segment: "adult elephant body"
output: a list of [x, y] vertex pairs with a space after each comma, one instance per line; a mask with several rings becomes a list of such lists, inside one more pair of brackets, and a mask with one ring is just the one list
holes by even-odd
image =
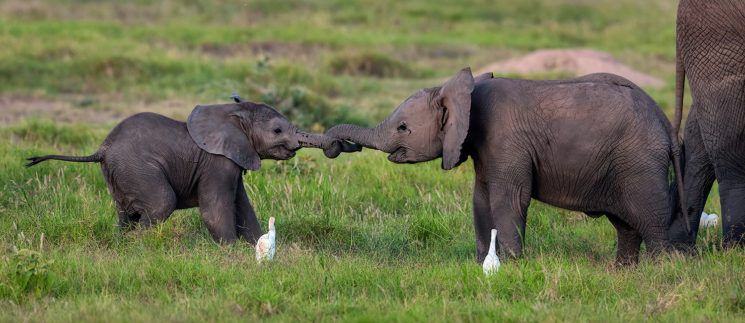
[[521, 253], [529, 201], [533, 198], [558, 207], [584, 212], [592, 216], [606, 215], [618, 232], [617, 262], [624, 264], [636, 262], [642, 240], [652, 252], [666, 249], [668, 245], [667, 231], [672, 211], [668, 180], [669, 165], [677, 144], [670, 139], [671, 127], [665, 116], [649, 96], [628, 80], [611, 74], [594, 74], [570, 80], [554, 81], [534, 81], [478, 76], [475, 81], [469, 69], [464, 69], [440, 87], [421, 90], [406, 100], [376, 128], [368, 129], [350, 125], [339, 125], [326, 132], [328, 136], [348, 140], [389, 153], [389, 160], [398, 163], [414, 163], [443, 157], [443, 169], [451, 169], [471, 157], [476, 171], [473, 199], [473, 207], [477, 246], [477, 260], [482, 261], [487, 253], [491, 228], [497, 228], [500, 253], [517, 256]]
[[[725, 245], [743, 244], [745, 236], [745, 2], [737, 0], [708, 1], [704, 0], [682, 0], [679, 5], [677, 27], [677, 49], [676, 124], [679, 125], [682, 113], [684, 81], [687, 75], [691, 89], [693, 104], [686, 124], [684, 136], [684, 177], [688, 208], [687, 213], [691, 215], [701, 214], [714, 180], [718, 180], [722, 208], [724, 240]], [[688, 233], [680, 217], [671, 228], [671, 240], [677, 247], [690, 248], [694, 247], [700, 216], [690, 216], [690, 227], [694, 229]]]

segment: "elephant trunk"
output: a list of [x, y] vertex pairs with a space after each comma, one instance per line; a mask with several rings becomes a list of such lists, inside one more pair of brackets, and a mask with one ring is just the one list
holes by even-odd
[[375, 149], [388, 153], [393, 153], [392, 149], [382, 144], [383, 142], [379, 126], [375, 128], [367, 128], [349, 124], [340, 124], [329, 129], [325, 133], [327, 136], [343, 140], [347, 140], [361, 145], [364, 147]]
[[298, 142], [302, 148], [316, 148], [323, 149], [326, 157], [331, 158], [335, 158], [342, 152], [351, 152], [360, 151], [361, 149], [360, 145], [350, 144], [329, 136], [298, 131], [297, 134]]

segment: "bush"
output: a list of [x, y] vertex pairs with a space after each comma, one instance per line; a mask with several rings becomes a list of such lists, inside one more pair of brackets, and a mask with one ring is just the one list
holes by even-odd
[[332, 58], [329, 63], [329, 68], [332, 73], [337, 74], [358, 75], [385, 78], [401, 77], [402, 78], [414, 77], [418, 75], [410, 68], [403, 63], [379, 53], [364, 53], [360, 54], [344, 55]]
[[302, 129], [317, 132], [322, 132], [326, 129], [334, 125], [341, 123], [354, 123], [362, 125], [367, 125], [367, 118], [345, 106], [338, 108], [333, 108], [325, 98], [304, 87], [300, 86], [275, 85], [261, 93], [259, 100], [273, 107]]

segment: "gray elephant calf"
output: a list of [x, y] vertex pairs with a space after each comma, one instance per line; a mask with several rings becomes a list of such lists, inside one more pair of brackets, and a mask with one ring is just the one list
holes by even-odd
[[196, 107], [185, 123], [152, 113], [140, 113], [126, 119], [113, 129], [95, 154], [84, 157], [51, 155], [29, 158], [28, 167], [49, 159], [77, 162], [100, 162], [110, 192], [116, 203], [120, 227], [128, 228], [137, 223], [147, 227], [165, 220], [176, 209], [199, 207], [204, 221], [215, 240], [230, 243], [241, 237], [253, 244], [261, 235], [261, 229], [243, 186], [242, 171], [259, 169], [261, 159], [285, 160], [294, 156], [296, 150], [302, 147], [324, 148], [327, 157], [334, 158], [341, 152], [360, 151], [361, 147], [321, 135], [301, 132], [283, 116], [269, 106], [247, 102]]
[[[529, 201], [533, 198], [558, 207], [584, 212], [591, 216], [606, 215], [618, 232], [617, 262], [621, 264], [637, 263], [642, 240], [653, 253], [669, 247], [667, 233], [673, 207], [668, 180], [668, 170], [672, 156], [679, 163], [678, 141], [672, 137], [669, 121], [651, 98], [635, 85], [622, 77], [608, 74], [593, 74], [570, 80], [545, 81], [493, 78], [488, 74], [473, 78], [470, 69], [464, 69], [441, 86], [421, 90], [407, 99], [377, 127], [369, 129], [351, 125], [339, 125], [328, 130], [325, 134], [389, 153], [388, 160], [398, 163], [416, 163], [442, 157], [442, 169], [452, 169], [471, 156], [476, 173], [473, 197], [473, 208], [477, 247], [477, 259], [480, 263], [487, 253], [491, 228], [497, 228], [500, 251], [503, 255], [521, 255]], [[676, 177], [680, 180], [679, 167], [675, 167]]]

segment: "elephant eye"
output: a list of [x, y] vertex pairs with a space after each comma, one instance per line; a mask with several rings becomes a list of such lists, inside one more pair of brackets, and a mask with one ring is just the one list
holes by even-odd
[[402, 132], [407, 130], [407, 126], [406, 123], [402, 123], [397, 127], [397, 131]]
[[272, 131], [276, 134], [281, 134], [282, 132], [281, 128], [276, 128]]

